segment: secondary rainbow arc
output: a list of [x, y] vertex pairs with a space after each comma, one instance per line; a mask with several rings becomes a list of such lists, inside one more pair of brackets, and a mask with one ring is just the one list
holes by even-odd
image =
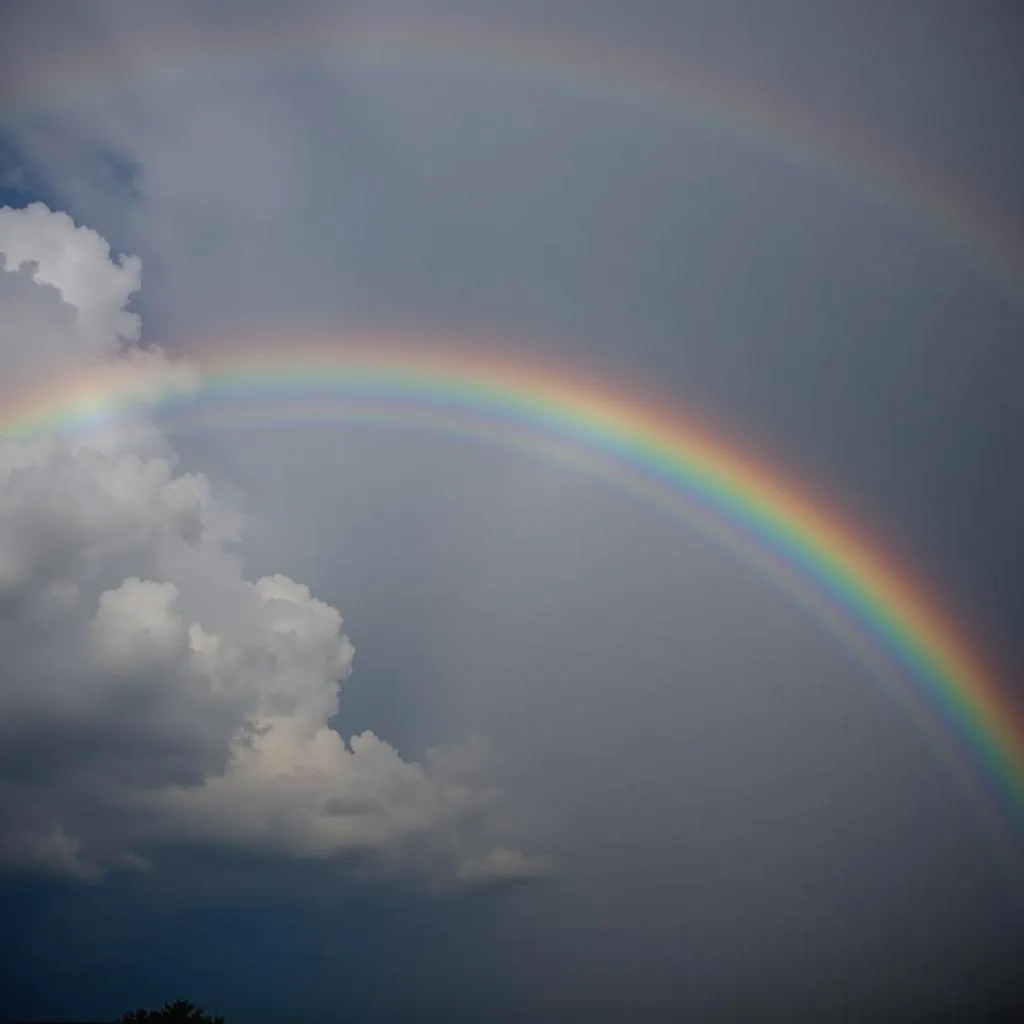
[[346, 67], [395, 71], [458, 73], [545, 85], [693, 116], [766, 150], [822, 170], [891, 204], [963, 252], [1019, 301], [1024, 297], [1024, 241], [1019, 220], [1011, 210], [998, 208], [979, 190], [873, 135], [828, 117], [798, 96], [771, 90], [720, 68], [711, 68], [664, 53], [605, 44], [560, 32], [546, 33], [458, 18], [371, 15], [357, 18], [345, 13], [302, 19], [268, 30], [259, 26], [227, 35], [210, 30], [200, 38], [165, 31], [142, 47], [140, 59], [126, 65], [120, 54], [66, 55], [58, 67], [43, 65], [45, 78], [34, 65], [15, 76], [0, 110], [0, 123], [47, 110], [68, 100], [144, 82], [192, 83], [198, 75], [268, 68], [329, 70]]

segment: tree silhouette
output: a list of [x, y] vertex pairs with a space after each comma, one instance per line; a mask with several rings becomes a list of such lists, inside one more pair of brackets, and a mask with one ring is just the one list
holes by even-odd
[[118, 1018], [117, 1024], [224, 1024], [224, 1017], [208, 1015], [203, 1008], [185, 1000], [166, 1003], [160, 1010], [139, 1009], [125, 1014]]

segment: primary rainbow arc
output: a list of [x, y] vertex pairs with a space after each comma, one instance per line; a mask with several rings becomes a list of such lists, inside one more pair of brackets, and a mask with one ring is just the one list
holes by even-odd
[[524, 358], [472, 353], [423, 338], [396, 339], [379, 335], [357, 340], [325, 339], [296, 346], [285, 340], [247, 350], [215, 347], [200, 360], [197, 389], [171, 394], [153, 410], [140, 404], [140, 390], [125, 373], [100, 371], [22, 398], [0, 410], [0, 437], [30, 438], [53, 432], [75, 435], [125, 426], [138, 411], [174, 428], [192, 423], [370, 418], [385, 422], [440, 422], [488, 436], [562, 445], [567, 458], [610, 464], [638, 491], [684, 508], [695, 508], [743, 535], [777, 565], [781, 564], [811, 586], [818, 599], [861, 627], [889, 656], [995, 789], [1015, 833], [1024, 826], [1024, 725], [1019, 708], [949, 616], [900, 567], [812, 494], [808, 486], [764, 463], [706, 427], [610, 384], [581, 378]]

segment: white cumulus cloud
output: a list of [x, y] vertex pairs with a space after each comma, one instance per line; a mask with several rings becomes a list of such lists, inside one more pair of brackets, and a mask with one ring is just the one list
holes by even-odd
[[[206, 476], [182, 472], [172, 447], [151, 425], [112, 441], [39, 434], [29, 439], [0, 438], [0, 866], [96, 880], [113, 870], [159, 866], [161, 849], [216, 846], [246, 852], [324, 859], [357, 854], [388, 870], [426, 871], [432, 879], [457, 883], [537, 876], [545, 865], [490, 839], [488, 821], [500, 819], [501, 794], [479, 782], [479, 746], [434, 751], [418, 764], [370, 731], [346, 739], [331, 726], [355, 654], [338, 611], [283, 574], [250, 581], [230, 545], [239, 523], [218, 501]], [[113, 258], [104, 239], [37, 203], [24, 210], [0, 209], [0, 402], [11, 403], [54, 380], [95, 372], [140, 376], [148, 393], [187, 378], [190, 371], [159, 349], [141, 346], [139, 318], [126, 308], [141, 282], [141, 263], [132, 257]]]

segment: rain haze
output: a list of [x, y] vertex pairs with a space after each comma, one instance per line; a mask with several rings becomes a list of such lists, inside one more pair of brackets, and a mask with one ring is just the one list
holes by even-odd
[[1021, 442], [1024, 437], [1024, 12], [1001, 2], [556, 2], [12, 0], [0, 10], [0, 972], [0, 1021], [100, 1021], [185, 998], [236, 1024], [439, 1021], [1020, 1020], [1024, 1011], [1024, 679]]

